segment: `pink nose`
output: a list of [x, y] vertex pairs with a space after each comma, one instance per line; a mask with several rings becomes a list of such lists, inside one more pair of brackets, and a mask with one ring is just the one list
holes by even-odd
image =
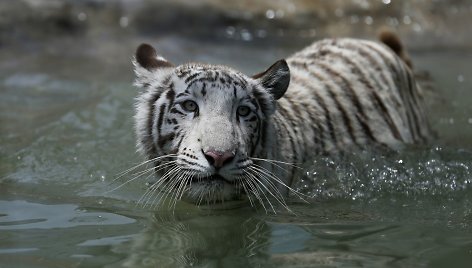
[[228, 152], [222, 152], [213, 150], [209, 150], [205, 152], [204, 153], [204, 154], [208, 162], [212, 165], [217, 169], [221, 168], [222, 167], [226, 164], [230, 162], [234, 159], [234, 153], [232, 152], [226, 151]]

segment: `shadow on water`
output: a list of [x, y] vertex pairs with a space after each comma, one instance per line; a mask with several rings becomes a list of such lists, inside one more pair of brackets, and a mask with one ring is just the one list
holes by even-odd
[[[245, 2], [203, 1], [199, 4], [187, 1], [88, 1], [4, 1], [0, 3], [0, 95], [0, 267], [353, 267], [468, 267], [472, 261], [472, 134], [472, 85], [470, 17], [472, 6], [466, 1], [268, 1], [257, 2], [250, 6]], [[245, 208], [211, 211], [181, 203], [174, 213], [143, 208], [135, 203], [145, 191], [146, 176], [140, 177], [114, 191], [109, 190], [137, 176], [131, 173], [115, 181], [117, 174], [143, 161], [135, 152], [133, 130], [133, 100], [137, 93], [132, 86], [133, 75], [130, 61], [135, 48], [142, 42], [152, 43], [167, 58], [177, 64], [192, 61], [227, 64], [250, 75], [263, 70], [276, 59], [284, 57], [317, 39], [329, 36], [351, 36], [372, 38], [382, 25], [396, 29], [406, 41], [417, 70], [429, 73], [433, 90], [427, 90], [430, 119], [440, 138], [426, 148], [410, 148], [395, 154], [373, 154], [369, 152], [353, 152], [343, 158], [318, 157], [306, 165], [296, 188], [311, 197], [309, 205], [294, 199], [289, 202], [295, 215], [281, 209], [276, 215], [267, 215], [264, 211]]]

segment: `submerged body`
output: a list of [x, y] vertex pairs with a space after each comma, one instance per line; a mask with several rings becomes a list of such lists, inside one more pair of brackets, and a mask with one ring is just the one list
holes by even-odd
[[263, 204], [271, 199], [284, 203], [284, 193], [289, 188], [296, 169], [287, 163], [300, 164], [317, 154], [329, 154], [353, 148], [365, 148], [369, 146], [395, 148], [405, 143], [424, 143], [431, 133], [423, 110], [420, 91], [408, 66], [399, 56], [404, 53], [398, 40], [394, 38], [389, 47], [372, 41], [349, 39], [328, 39], [317, 42], [287, 59], [278, 61], [264, 72], [251, 77], [224, 66], [197, 64], [186, 64], [175, 67], [155, 52], [149, 45], [142, 45], [138, 48], [135, 61], [136, 85], [145, 88], [136, 103], [136, 126], [139, 150], [145, 154], [154, 165], [159, 178], [149, 192], [149, 196], [162, 194], [175, 200], [183, 198], [195, 203], [207, 203], [239, 199], [245, 195]]

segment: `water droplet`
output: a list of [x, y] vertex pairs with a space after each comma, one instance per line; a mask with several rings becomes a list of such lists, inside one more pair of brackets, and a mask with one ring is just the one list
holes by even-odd
[[268, 9], [265, 14], [268, 19], [273, 19], [275, 18], [275, 14], [274, 10], [270, 9]]
[[472, 124], [472, 118], [468, 118], [468, 123], [471, 124]]
[[17, 156], [17, 159], [20, 160], [22, 159], [21, 156]]
[[106, 178], [104, 175], [100, 175], [102, 176], [100, 178], [102, 182], [104, 182]]
[[387, 5], [391, 3], [391, 0], [382, 0], [383, 3]]
[[126, 28], [129, 24], [129, 21], [128, 17], [124, 16], [122, 16], [119, 21], [119, 23], [122, 28]]
[[368, 25], [371, 25], [373, 22], [373, 18], [371, 16], [367, 16], [364, 18], [364, 22]]
[[246, 29], [242, 29], [241, 32], [241, 36], [242, 40], [246, 41], [250, 41], [254, 38], [252, 38], [252, 34]]
[[461, 74], [457, 76], [457, 78], [458, 82], [462, 83], [463, 81], [464, 83], [465, 79], [463, 75]]
[[236, 29], [234, 28], [236, 27], [231, 26], [227, 27], [225, 31], [227, 36], [229, 37], [233, 37], [235, 33]]
[[85, 21], [87, 18], [87, 14], [83, 12], [80, 12], [77, 16], [78, 20], [81, 21]]

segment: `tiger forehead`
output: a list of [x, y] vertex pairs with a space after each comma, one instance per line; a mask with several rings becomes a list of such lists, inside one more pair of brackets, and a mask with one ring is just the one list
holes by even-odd
[[192, 85], [199, 82], [205, 82], [208, 86], [208, 84], [213, 85], [221, 87], [240, 87], [244, 89], [248, 87], [248, 82], [246, 76], [240, 73], [225, 66], [192, 64], [186, 64], [188, 65], [183, 65], [176, 68], [176, 74], [181, 80], [182, 78], [189, 89]]

